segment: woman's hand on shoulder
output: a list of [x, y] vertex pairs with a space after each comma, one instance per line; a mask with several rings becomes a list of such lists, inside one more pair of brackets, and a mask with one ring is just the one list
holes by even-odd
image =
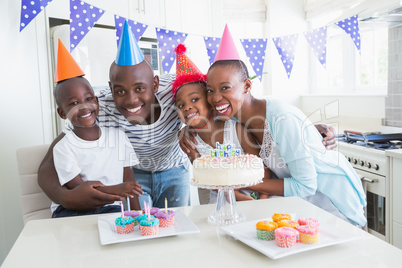
[[331, 150], [335, 149], [337, 146], [335, 133], [335, 129], [331, 126], [326, 124], [315, 124], [315, 126], [320, 134], [323, 136], [323, 145], [327, 148], [325, 149]]

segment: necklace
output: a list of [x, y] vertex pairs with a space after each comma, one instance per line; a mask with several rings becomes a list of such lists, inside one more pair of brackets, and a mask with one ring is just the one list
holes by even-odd
[[202, 127], [198, 128], [199, 127], [193, 127], [196, 129], [202, 129], [208, 124], [212, 117], [213, 113], [213, 111], [212, 111], [208, 120]]

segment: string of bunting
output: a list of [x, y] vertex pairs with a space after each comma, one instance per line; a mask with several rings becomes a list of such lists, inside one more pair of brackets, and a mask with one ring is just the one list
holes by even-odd
[[[99, 19], [104, 15], [105, 11], [92, 5], [79, 0], [70, 0], [70, 52], [74, 50]], [[183, 43], [189, 34], [172, 30], [155, 27], [159, 48], [159, 52], [164, 73], [169, 73], [175, 61], [174, 49], [179, 43]], [[262, 81], [263, 68], [264, 64], [267, 44], [268, 40], [265, 38], [257, 38], [255, 39], [240, 39], [242, 45], [249, 61], [257, 77]], [[296, 53], [296, 48], [299, 34], [297, 33], [292, 35], [273, 37], [272, 40], [277, 50], [288, 77], [290, 78]], [[314, 54], [322, 65], [326, 68], [327, 27], [323, 26], [303, 33]], [[21, 0], [21, 9], [20, 32], [27, 27], [30, 22], [53, 0]], [[117, 46], [119, 45], [119, 40], [124, 22], [126, 19], [136, 39], [138, 42], [149, 26], [143, 23], [125, 18], [118, 15], [114, 14]], [[361, 46], [358, 19], [357, 15], [335, 23], [335, 24], [341, 28], [350, 36], [359, 52]], [[219, 45], [221, 39], [216, 37], [203, 36], [208, 57], [209, 63], [213, 64]]]

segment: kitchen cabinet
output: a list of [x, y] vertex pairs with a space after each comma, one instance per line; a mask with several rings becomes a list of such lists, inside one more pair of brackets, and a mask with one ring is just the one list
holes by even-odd
[[390, 155], [390, 162], [391, 194], [391, 211], [392, 209], [391, 218], [391, 224], [392, 228], [391, 233], [391, 243], [397, 247], [402, 249], [402, 149], [392, 150], [386, 153]]
[[162, 28], [166, 26], [165, 21], [165, 0], [134, 0], [132, 1], [128, 1], [129, 15], [130, 19], [152, 26], [157, 27], [162, 27]]

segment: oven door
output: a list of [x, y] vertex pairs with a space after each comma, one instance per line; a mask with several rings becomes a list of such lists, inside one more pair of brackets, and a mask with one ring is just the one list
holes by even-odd
[[389, 206], [386, 193], [386, 177], [379, 175], [356, 169], [355, 169], [362, 181], [363, 187], [365, 189], [367, 198], [367, 206], [365, 210], [367, 221], [368, 232], [381, 239], [389, 242]]

